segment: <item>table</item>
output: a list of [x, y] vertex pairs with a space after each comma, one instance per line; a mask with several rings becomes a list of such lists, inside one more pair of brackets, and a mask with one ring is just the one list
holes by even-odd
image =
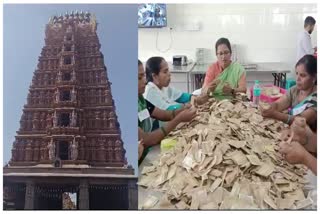
[[[313, 173], [309, 170], [308, 170], [306, 175], [305, 176], [305, 180], [306, 178], [309, 182], [310, 183], [305, 186], [305, 190], [312, 191], [312, 198], [315, 202], [313, 206], [313, 209], [317, 209], [317, 200], [316, 202], [317, 194], [317, 176], [313, 175]], [[156, 197], [160, 200], [163, 194], [163, 193], [144, 188], [140, 186], [138, 186], [138, 209], [142, 209], [141, 208], [146, 199], [151, 195]], [[149, 166], [154, 161], [155, 161], [158, 156], [161, 152], [160, 147], [160, 145], [154, 145], [153, 148], [147, 155], [139, 167], [139, 177], [144, 166]], [[159, 203], [157, 203], [153, 209], [159, 209]]]
[[[138, 187], [138, 195], [139, 201], [138, 206], [140, 210], [143, 204], [151, 195], [156, 197], [160, 200], [163, 195], [163, 193], [161, 192], [155, 191], [151, 189], [147, 189], [143, 187], [139, 186]], [[156, 160], [161, 152], [160, 145], [155, 145], [142, 162], [139, 167], [138, 174], [139, 172], [139, 177], [141, 176], [141, 172], [145, 166], [149, 166], [153, 162]], [[310, 170], [309, 169], [305, 177], [305, 179], [310, 182], [308, 183], [310, 184], [306, 185], [304, 190], [312, 191], [312, 198], [315, 202], [312, 209], [316, 209], [317, 204], [316, 203], [317, 191], [316, 193], [317, 187], [317, 178], [316, 176], [312, 174]], [[153, 209], [159, 209], [159, 203], [157, 203]]]
[[[142, 162], [139, 167], [138, 174], [139, 172], [139, 177], [141, 176], [141, 172], [144, 166], [152, 165], [151, 164], [152, 162], [156, 160], [156, 159], [160, 153], [161, 152], [160, 145], [157, 145], [153, 146], [151, 151], [150, 151]], [[140, 186], [138, 186], [138, 209], [142, 209], [141, 208], [144, 202], [150, 194], [154, 196], [158, 197], [159, 201], [163, 193], [150, 190], [149, 190]], [[158, 203], [157, 205], [153, 208], [157, 208]]]
[[[173, 63], [168, 63], [169, 65], [169, 69], [172, 74], [171, 79], [172, 79], [171, 84], [175, 85], [176, 84], [183, 84], [183, 85], [187, 84], [187, 89], [186, 87], [187, 92], [190, 92], [190, 85], [189, 87], [190, 79], [190, 70], [191, 72], [195, 65], [195, 63], [191, 63], [187, 65], [183, 66], [176, 66], [171, 64]], [[184, 78], [179, 78], [180, 73], [181, 74], [184, 75]], [[184, 89], [183, 91], [185, 91]]]

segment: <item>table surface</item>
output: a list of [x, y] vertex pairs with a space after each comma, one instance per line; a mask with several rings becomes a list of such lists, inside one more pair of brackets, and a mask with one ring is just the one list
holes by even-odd
[[[138, 187], [138, 209], [142, 209], [141, 208], [144, 203], [151, 195], [156, 197], [160, 200], [163, 195], [163, 193], [156, 191], [151, 190], [153, 189], [149, 189], [139, 186]], [[160, 149], [160, 145], [155, 145], [142, 162], [139, 167], [139, 179], [141, 175], [141, 172], [144, 166], [150, 166], [152, 162], [156, 160], [161, 151]], [[305, 180], [306, 178], [309, 182], [310, 183], [305, 186], [305, 190], [312, 191], [312, 192], [315, 196], [312, 197], [315, 202], [313, 206], [317, 206], [316, 202], [317, 188], [317, 176], [316, 176], [309, 170], [308, 170], [306, 175], [305, 176]], [[159, 202], [152, 208], [153, 209], [159, 209]]]
[[[287, 64], [279, 62], [264, 62], [262, 63], [242, 64], [244, 66], [247, 73], [290, 73], [291, 69], [290, 68]], [[207, 70], [211, 64], [195, 64], [195, 65], [191, 71], [189, 72], [192, 74], [205, 74]]]
[[[151, 165], [152, 162], [156, 160], [161, 151], [160, 149], [160, 145], [157, 145], [153, 146], [151, 151], [150, 151], [142, 162], [139, 167], [138, 174], [139, 172], [139, 179], [141, 175], [141, 172], [144, 166], [148, 166]], [[145, 201], [148, 197], [150, 195], [152, 195], [159, 198], [160, 199], [163, 194], [160, 192], [153, 191], [149, 189], [143, 188], [145, 187], [138, 186], [138, 208], [140, 209]], [[157, 208], [158, 203], [157, 205], [153, 208]]]

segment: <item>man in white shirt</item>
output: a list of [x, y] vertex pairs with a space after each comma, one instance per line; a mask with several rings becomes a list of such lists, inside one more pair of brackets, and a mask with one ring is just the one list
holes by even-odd
[[313, 48], [312, 47], [310, 34], [313, 32], [316, 21], [313, 17], [309, 16], [305, 18], [304, 25], [304, 31], [300, 33], [298, 37], [297, 50], [297, 56], [296, 61], [297, 61], [307, 54], [314, 54], [316, 50], [317, 47]]

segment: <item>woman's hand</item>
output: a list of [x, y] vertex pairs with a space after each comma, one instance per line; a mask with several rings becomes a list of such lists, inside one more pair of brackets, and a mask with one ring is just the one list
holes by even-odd
[[209, 96], [206, 94], [202, 94], [204, 95], [197, 96], [195, 99], [196, 106], [197, 105], [201, 105], [205, 103], [209, 100]]
[[265, 107], [261, 104], [259, 104], [259, 107], [261, 108], [259, 108], [261, 112], [261, 115], [266, 118], [273, 118], [275, 111], [275, 110], [272, 106], [272, 105], [267, 106], [269, 107]]
[[301, 145], [298, 142], [294, 141], [290, 142], [292, 143], [288, 143], [283, 141], [279, 144], [280, 148], [280, 152], [283, 156], [285, 160], [292, 164], [305, 164], [305, 158], [308, 154], [307, 150]]
[[[281, 140], [286, 142], [289, 143], [292, 141], [296, 141], [302, 144], [304, 144], [306, 141], [307, 134], [306, 133], [306, 125], [305, 127], [302, 119], [298, 117], [297, 117], [294, 119], [294, 121], [290, 127], [290, 129], [285, 129], [281, 131]], [[302, 125], [301, 123], [302, 120]], [[302, 127], [304, 126], [304, 128]]]
[[220, 80], [218, 79], [213, 80], [210, 84], [209, 84], [207, 88], [206, 93], [203, 94], [209, 95], [212, 91], [213, 93], [220, 82]]
[[293, 139], [294, 134], [292, 130], [290, 129], [285, 129], [281, 131], [281, 135], [280, 139], [285, 142], [287, 143], [291, 143], [291, 142]]
[[196, 109], [192, 108], [187, 108], [189, 109], [186, 109], [181, 112], [176, 116], [179, 122], [188, 122], [195, 118], [196, 116]]
[[293, 132], [294, 133], [293, 140], [300, 142], [298, 143], [304, 144], [306, 143], [307, 135], [307, 126], [305, 118], [299, 117], [295, 117], [293, 122], [290, 128]]
[[233, 89], [231, 87], [229, 83], [225, 83], [222, 90], [225, 95], [232, 95], [232, 93]]
[[144, 149], [144, 145], [142, 139], [140, 142], [139, 140], [138, 147], [138, 153], [139, 159], [140, 159], [143, 153]]

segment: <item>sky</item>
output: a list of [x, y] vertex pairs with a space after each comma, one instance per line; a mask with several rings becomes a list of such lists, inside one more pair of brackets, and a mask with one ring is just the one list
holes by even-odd
[[104, 60], [107, 70], [109, 80], [112, 84], [111, 89], [121, 130], [128, 163], [132, 165], [135, 169], [135, 174], [137, 175], [137, 100], [137, 66], [138, 50], [137, 5], [119, 4], [100, 5], [90, 4], [43, 4], [39, 5], [33, 4], [20, 5], [9, 4], [5, 4], [3, 8], [3, 14], [4, 18], [3, 22], [4, 66], [4, 92], [3, 104], [4, 108], [4, 132], [3, 141], [4, 163], [8, 162], [11, 157], [11, 150], [15, 135], [20, 126], [19, 121], [22, 114], [23, 106], [27, 101], [28, 90], [35, 70], [38, 62], [38, 58], [44, 45], [45, 31], [45, 27], [50, 17], [54, 15], [64, 14], [73, 10], [84, 11], [88, 11], [95, 14], [97, 19], [98, 25], [97, 31], [101, 47], [100, 51], [104, 54]]

